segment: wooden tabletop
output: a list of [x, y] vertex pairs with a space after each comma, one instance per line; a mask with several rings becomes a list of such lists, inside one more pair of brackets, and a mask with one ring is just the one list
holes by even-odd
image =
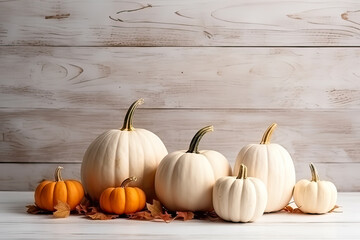
[[176, 220], [170, 223], [119, 219], [103, 221], [90, 220], [81, 216], [73, 215], [64, 219], [56, 219], [49, 215], [27, 215], [25, 206], [33, 203], [33, 192], [9, 192], [1, 191], [0, 196], [0, 239], [266, 239], [360, 239], [360, 212], [359, 208], [360, 192], [346, 193], [339, 193], [338, 202], [341, 213], [331, 213], [323, 215], [292, 214], [284, 212], [265, 214], [257, 222], [244, 224], [232, 223], [221, 221], [214, 222], [202, 220], [194, 220], [186, 221]]

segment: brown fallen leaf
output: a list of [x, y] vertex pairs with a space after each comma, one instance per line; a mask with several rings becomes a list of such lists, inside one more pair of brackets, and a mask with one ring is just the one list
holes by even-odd
[[76, 212], [80, 215], [85, 215], [88, 211], [88, 206], [87, 206], [80, 204], [75, 207]]
[[174, 219], [177, 219], [182, 218], [184, 222], [185, 221], [190, 220], [194, 218], [194, 213], [192, 212], [178, 212], [180, 211], [176, 212], [176, 215]]
[[154, 218], [149, 211], [145, 210], [146, 211], [137, 212], [130, 214], [128, 214], [129, 219], [140, 220], [153, 220]]
[[87, 214], [86, 216], [94, 220], [108, 220], [113, 219], [118, 217], [120, 215], [114, 215], [106, 214], [101, 212], [97, 212], [92, 214]]
[[58, 205], [57, 203], [54, 207], [56, 211], [54, 212], [53, 213], [53, 217], [58, 218], [65, 218], [69, 216], [70, 214], [70, 207], [67, 203], [60, 201], [58, 201]]
[[336, 205], [335, 205], [328, 213], [334, 212], [335, 213], [342, 213], [342, 211], [336, 211], [334, 210], [340, 208], [340, 206]]
[[163, 208], [160, 202], [156, 200], [153, 200], [153, 204], [146, 203], [147, 208], [150, 212], [154, 219], [160, 219], [166, 222], [167, 223], [172, 222], [170, 221], [174, 220], [174, 217], [166, 211], [163, 211]]
[[27, 213], [32, 214], [50, 214], [52, 213], [46, 210], [44, 210], [35, 205], [28, 205], [26, 206], [27, 210]]
[[85, 213], [85, 216], [94, 220], [108, 220], [113, 219], [119, 217], [119, 215], [116, 215], [103, 213], [99, 207], [94, 207], [92, 206], [87, 208], [87, 213]]
[[160, 213], [157, 217], [156, 215], [155, 219], [160, 219], [166, 222], [167, 223], [169, 223], [175, 219], [176, 218], [172, 217], [173, 216], [165, 211], [165, 213]]
[[153, 200], [153, 204], [147, 203], [146, 204], [147, 209], [148, 209], [153, 217], [157, 216], [162, 213], [162, 206], [160, 202], [156, 200]]

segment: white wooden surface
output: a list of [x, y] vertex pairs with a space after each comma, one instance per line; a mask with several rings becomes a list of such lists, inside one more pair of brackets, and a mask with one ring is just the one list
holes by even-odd
[[55, 219], [48, 215], [27, 215], [25, 206], [33, 203], [33, 192], [0, 192], [0, 239], [302, 239], [360, 239], [360, 211], [358, 204], [360, 200], [360, 193], [339, 193], [338, 203], [341, 207], [342, 213], [333, 213], [322, 215], [290, 214], [283, 212], [263, 215], [257, 222], [244, 224], [224, 222], [224, 221], [213, 222], [201, 220], [181, 221], [174, 221], [170, 223], [139, 221], [123, 219], [119, 219], [104, 221], [95, 221], [86, 219], [81, 216], [73, 216], [63, 219]]
[[96, 1], [98, 0], [84, 1], [63, 0], [49, 1], [6, 0], [0, 2], [0, 45], [100, 46], [310, 46], [359, 46], [359, 16], [360, 2], [355, 0], [344, 1], [330, 0], [311, 1], [283, 0], [276, 1], [246, 0], [195, 0], [191, 1], [173, 0], [124, 1], [116, 0]]

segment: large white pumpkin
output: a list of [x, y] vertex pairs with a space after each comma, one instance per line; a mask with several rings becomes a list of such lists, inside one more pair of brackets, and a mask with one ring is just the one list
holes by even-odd
[[237, 177], [231, 176], [219, 178], [215, 183], [213, 190], [213, 204], [215, 212], [224, 220], [235, 222], [253, 222], [263, 214], [267, 203], [267, 192], [266, 187], [262, 181], [256, 178], [247, 177], [247, 169], [245, 165], [241, 164], [238, 176]]
[[266, 186], [267, 186], [268, 200], [265, 212], [272, 212], [281, 210], [288, 204], [291, 198], [296, 179], [295, 176], [295, 168], [291, 156], [285, 148], [278, 144], [270, 143], [271, 136], [277, 124], [273, 123], [266, 131], [260, 144], [250, 144], [242, 148], [237, 157], [234, 170], [234, 174], [238, 172], [241, 164], [247, 165], [248, 171], [248, 176], [258, 178], [263, 181]]
[[81, 170], [82, 183], [87, 194], [93, 200], [98, 201], [103, 190], [110, 187], [117, 187], [121, 185], [122, 181], [132, 176], [136, 176], [138, 180], [128, 185], [130, 186], [136, 186], [142, 189], [146, 194], [147, 200], [150, 201], [155, 197], [154, 186], [154, 179], [157, 166], [164, 156], [168, 153], [165, 146], [158, 136], [148, 130], [132, 127], [132, 120], [134, 111], [138, 105], [141, 105], [145, 100], [139, 99], [131, 105], [125, 117], [123, 128], [109, 130], [97, 137], [90, 145], [84, 155]]
[[213, 130], [213, 126], [208, 126], [199, 130], [195, 135], [190, 144], [189, 150], [176, 151], [169, 154], [161, 161], [156, 172], [155, 181], [155, 188], [157, 196], [163, 205], [168, 209], [174, 211], [209, 211], [213, 209], [212, 198], [212, 189], [214, 184], [217, 179], [223, 176], [227, 176], [231, 174], [231, 167], [228, 161], [221, 153], [210, 150], [206, 150], [198, 151], [198, 145], [200, 140], [205, 133]]
[[321, 214], [326, 213], [333, 209], [336, 203], [337, 199], [337, 190], [335, 186], [332, 182], [326, 181], [320, 181], [317, 170], [314, 165], [310, 162], [310, 166], [312, 177], [311, 181], [303, 179], [296, 183], [293, 196], [295, 203], [302, 212], [307, 213]]

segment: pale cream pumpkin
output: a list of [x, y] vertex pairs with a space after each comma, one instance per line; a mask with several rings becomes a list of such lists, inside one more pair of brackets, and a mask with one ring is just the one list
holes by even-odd
[[215, 183], [213, 190], [213, 203], [214, 209], [218, 216], [225, 220], [235, 222], [253, 222], [261, 216], [263, 215], [267, 202], [267, 192], [266, 187], [262, 181], [256, 178], [247, 177], [247, 169], [245, 165], [241, 164], [238, 176], [236, 177], [231, 176], [219, 178]]
[[312, 177], [311, 181], [303, 179], [296, 183], [293, 196], [295, 203], [300, 210], [305, 213], [321, 214], [326, 213], [333, 209], [336, 203], [337, 199], [337, 190], [335, 186], [332, 182], [326, 181], [320, 181], [318, 173], [314, 165], [310, 162], [310, 166]]
[[167, 153], [167, 149], [158, 136], [148, 130], [132, 127], [132, 120], [134, 112], [137, 106], [143, 103], [144, 99], [139, 99], [131, 105], [125, 117], [124, 124], [121, 129], [113, 129], [105, 132], [96, 138], [89, 146], [83, 158], [81, 170], [82, 183], [86, 192], [93, 200], [98, 201], [101, 194], [106, 188], [120, 186], [123, 180], [132, 176], [137, 176], [138, 181], [128, 184], [133, 187], [140, 187], [146, 194], [147, 201], [151, 201], [155, 197], [154, 186], [154, 179], [157, 166], [162, 159]]
[[205, 133], [213, 130], [213, 126], [208, 126], [199, 130], [195, 135], [192, 140], [188, 151], [184, 150], [172, 152], [165, 157], [160, 163], [156, 172], [155, 181], [155, 188], [157, 196], [162, 203], [167, 209], [175, 211], [208, 211], [213, 209], [212, 198], [212, 189], [215, 181], [222, 176], [227, 176], [231, 174], [231, 168], [229, 163], [225, 157], [220, 153], [212, 150], [206, 150], [198, 151], [198, 145], [200, 140]]
[[248, 171], [248, 176], [259, 178], [267, 186], [268, 200], [265, 212], [272, 212], [281, 210], [288, 204], [292, 196], [292, 192], [296, 181], [294, 164], [290, 155], [285, 148], [278, 144], [270, 143], [270, 139], [277, 124], [275, 123], [268, 128], [264, 134], [260, 144], [250, 144], [242, 148], [237, 157], [234, 169], [234, 173], [238, 172], [241, 164], [247, 165]]

